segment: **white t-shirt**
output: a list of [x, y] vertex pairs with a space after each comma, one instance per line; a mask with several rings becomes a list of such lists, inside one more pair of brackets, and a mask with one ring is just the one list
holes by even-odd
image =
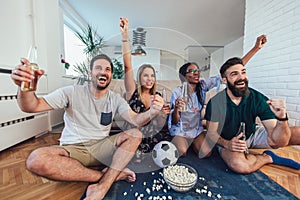
[[43, 97], [48, 104], [54, 109], [65, 109], [64, 118], [65, 125], [60, 140], [60, 144], [72, 144], [86, 142], [92, 140], [99, 140], [108, 136], [110, 131], [113, 119], [116, 113], [122, 114], [130, 109], [128, 104], [120, 95], [109, 90], [105, 96], [99, 99], [95, 99], [93, 93], [92, 95], [89, 89], [89, 85], [75, 85], [61, 88]]

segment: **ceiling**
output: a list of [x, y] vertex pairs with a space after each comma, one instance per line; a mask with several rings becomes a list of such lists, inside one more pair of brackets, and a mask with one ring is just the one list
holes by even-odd
[[208, 47], [209, 51], [229, 43], [243, 36], [244, 30], [245, 0], [153, 0], [149, 1], [141, 0], [111, 0], [107, 1], [101, 0], [65, 0], [84, 20], [95, 28], [100, 36], [103, 36], [107, 45], [121, 45], [121, 40], [119, 26], [119, 21], [120, 17], [128, 17], [131, 30], [140, 27], [146, 28], [146, 48], [158, 48], [172, 52], [181, 55], [188, 47], [203, 46]]

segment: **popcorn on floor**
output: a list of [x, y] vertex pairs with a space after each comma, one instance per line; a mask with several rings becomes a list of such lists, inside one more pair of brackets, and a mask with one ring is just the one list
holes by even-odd
[[[144, 191], [143, 193], [135, 192], [133, 193], [131, 189], [129, 193], [126, 193], [129, 191], [123, 193], [124, 196], [131, 194], [134, 194], [136, 200], [148, 199], [149, 200], [171, 200], [174, 198], [170, 195], [168, 195], [168, 191], [172, 190], [171, 189], [169, 185], [165, 182], [163, 178], [156, 178], [151, 180], [145, 181], [142, 184], [143, 189], [144, 187]], [[217, 200], [222, 198], [221, 194], [214, 194], [210, 191], [208, 186], [205, 182], [205, 178], [203, 177], [199, 177], [198, 187], [198, 189], [196, 185], [194, 191], [195, 193], [200, 195], [204, 195], [209, 198]], [[158, 174], [162, 177], [163, 177], [163, 173], [159, 172]], [[155, 175], [155, 172], [152, 172], [152, 175]], [[134, 188], [132, 184], [129, 187]], [[220, 189], [223, 186], [219, 186]], [[152, 187], [151, 185], [152, 182]]]

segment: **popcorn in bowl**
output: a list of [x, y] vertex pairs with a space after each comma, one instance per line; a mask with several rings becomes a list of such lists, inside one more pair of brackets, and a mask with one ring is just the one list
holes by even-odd
[[197, 182], [198, 174], [196, 170], [192, 167], [188, 165], [180, 163], [177, 163], [177, 164], [169, 166], [163, 169], [163, 176], [166, 182], [170, 187], [176, 191], [181, 192], [186, 192], [193, 188], [194, 186]]

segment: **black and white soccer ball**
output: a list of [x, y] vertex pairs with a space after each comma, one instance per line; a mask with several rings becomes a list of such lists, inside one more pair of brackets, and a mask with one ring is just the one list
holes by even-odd
[[175, 145], [170, 142], [166, 141], [161, 141], [154, 146], [152, 153], [152, 157], [155, 164], [162, 168], [172, 165], [176, 163], [179, 157], [179, 153]]

